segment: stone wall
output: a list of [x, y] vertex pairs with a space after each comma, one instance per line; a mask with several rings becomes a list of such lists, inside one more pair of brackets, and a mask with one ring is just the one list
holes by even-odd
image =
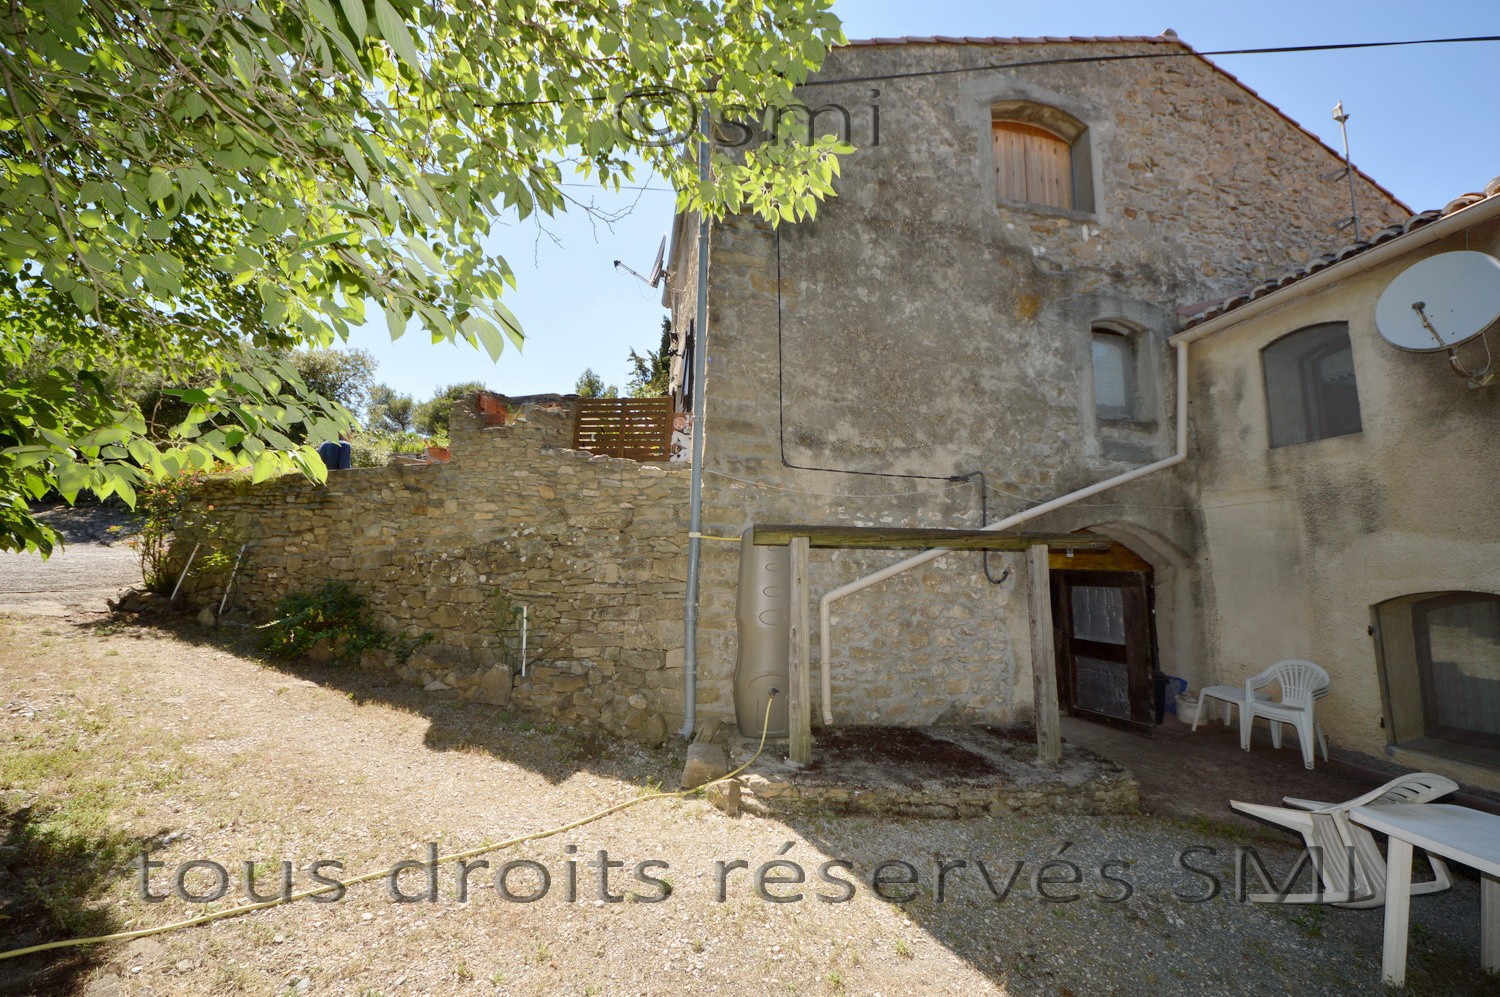
[[[251, 486], [242, 478], [213, 481], [198, 493], [211, 516], [249, 543], [232, 602], [258, 621], [269, 618], [279, 598], [335, 580], [346, 582], [367, 599], [378, 624], [410, 641], [425, 640], [405, 664], [392, 654], [370, 654], [366, 663], [387, 665], [437, 691], [450, 686], [466, 697], [515, 705], [659, 742], [682, 715], [682, 603], [685, 589], [688, 473], [681, 467], [602, 457], [564, 448], [571, 438], [571, 400], [552, 396], [505, 400], [507, 424], [490, 426], [472, 399], [456, 403], [451, 426], [452, 463], [331, 472], [325, 487], [291, 476]], [[529, 660], [526, 676], [510, 680], [519, 648], [509, 606], [528, 606]], [[189, 581], [189, 596], [216, 603], [224, 582], [222, 574], [202, 574]]]

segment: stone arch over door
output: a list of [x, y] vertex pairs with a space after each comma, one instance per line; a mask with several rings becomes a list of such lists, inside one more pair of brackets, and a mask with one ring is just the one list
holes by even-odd
[[1155, 529], [1124, 520], [1104, 520], [1079, 528], [1076, 532], [1105, 536], [1121, 545], [1149, 564], [1152, 572], [1154, 613], [1158, 668], [1169, 675], [1186, 680], [1190, 688], [1199, 688], [1208, 681], [1205, 645], [1203, 575], [1197, 560]]

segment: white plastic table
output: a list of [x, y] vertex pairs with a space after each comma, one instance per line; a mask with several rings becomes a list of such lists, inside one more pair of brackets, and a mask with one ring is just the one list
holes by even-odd
[[1405, 981], [1413, 847], [1419, 847], [1431, 853], [1477, 869], [1481, 872], [1481, 962], [1489, 973], [1500, 973], [1500, 816], [1448, 804], [1408, 804], [1354, 807], [1348, 814], [1352, 821], [1389, 836], [1382, 970], [1384, 983], [1400, 987]]

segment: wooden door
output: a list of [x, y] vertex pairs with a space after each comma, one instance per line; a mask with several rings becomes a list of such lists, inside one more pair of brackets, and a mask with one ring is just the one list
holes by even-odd
[[1152, 679], [1156, 659], [1152, 607], [1152, 588], [1150, 571], [1064, 570], [1051, 572], [1059, 703], [1071, 715], [1150, 731], [1154, 726]]

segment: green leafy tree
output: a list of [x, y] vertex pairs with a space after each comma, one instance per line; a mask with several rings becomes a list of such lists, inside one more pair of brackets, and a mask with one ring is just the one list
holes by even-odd
[[628, 359], [632, 367], [632, 375], [626, 387], [630, 396], [636, 398], [659, 397], [666, 396], [670, 390], [670, 365], [672, 328], [670, 318], [663, 318], [660, 343], [657, 350], [647, 350], [644, 356], [630, 348]]
[[448, 437], [453, 403], [486, 389], [483, 383], [475, 381], [454, 384], [438, 389], [431, 399], [417, 406], [414, 419], [416, 431], [432, 436]]
[[316, 349], [295, 351], [291, 357], [291, 363], [310, 392], [341, 405], [350, 410], [363, 409], [370, 397], [373, 379], [378, 363], [369, 352], [361, 349]]
[[576, 381], [574, 391], [580, 398], [617, 398], [619, 389], [614, 385], [606, 386], [602, 378], [591, 368], [586, 368]]
[[384, 383], [372, 386], [368, 393], [367, 428], [375, 432], [401, 434], [411, 432], [415, 424], [416, 405], [412, 396], [399, 393]]
[[[47, 492], [133, 495], [142, 482], [220, 461], [251, 467], [257, 479], [294, 469], [322, 481], [325, 469], [305, 440], [327, 439], [354, 425], [348, 408], [317, 396], [277, 354], [292, 347], [327, 348], [376, 312], [397, 337], [414, 321], [436, 339], [466, 339], [495, 357], [522, 332], [501, 298], [515, 276], [483, 243], [498, 218], [551, 214], [567, 207], [564, 184], [581, 180], [616, 189], [644, 165], [675, 184], [679, 208], [718, 216], [745, 211], [777, 223], [809, 217], [832, 191], [842, 146], [834, 135], [803, 144], [789, 133], [746, 151], [713, 153], [708, 180], [665, 134], [690, 135], [700, 110], [716, 118], [743, 118], [747, 107], [777, 112], [841, 36], [831, 0], [531, 0], [446, 4], [415, 0], [52, 0], [10, 5], [0, 24], [0, 351], [6, 377], [0, 421], [0, 546], [49, 548], [53, 537], [26, 512], [26, 500]], [[188, 411], [161, 439], [147, 440], [146, 416], [122, 388], [125, 374], [166, 373], [169, 386], [205, 368], [214, 375], [207, 387], [168, 388]], [[38, 333], [64, 362], [16, 381], [11, 373], [35, 367]]]

